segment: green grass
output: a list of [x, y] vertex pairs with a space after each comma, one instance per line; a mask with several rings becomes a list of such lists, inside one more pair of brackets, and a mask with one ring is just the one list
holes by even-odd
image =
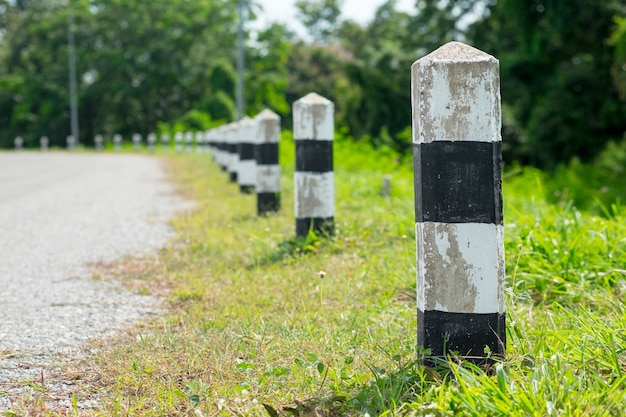
[[[332, 239], [295, 239], [293, 213], [293, 143], [287, 134], [281, 145], [283, 209], [279, 214], [257, 219], [254, 196], [242, 194], [205, 155], [174, 155], [167, 157], [170, 174], [180, 185], [181, 194], [197, 201], [196, 208], [174, 221], [179, 238], [159, 254], [159, 261], [136, 268], [118, 269], [135, 286], [160, 292], [166, 287], [171, 310], [165, 317], [138, 327], [127, 336], [102, 343], [100, 354], [88, 360], [99, 377], [102, 410], [94, 415], [118, 416], [213, 415], [291, 416], [380, 415], [485, 416], [626, 416], [626, 230], [626, 211], [616, 204], [600, 211], [587, 207], [584, 211], [554, 194], [562, 177], [551, 177], [531, 169], [508, 169], [504, 185], [508, 336], [507, 360], [484, 369], [454, 358], [433, 369], [420, 367], [416, 361], [415, 243], [411, 160], [395, 160], [393, 152], [376, 152], [366, 145], [338, 140], [335, 149], [337, 235]], [[391, 175], [391, 197], [383, 198], [380, 191], [384, 175]], [[619, 190], [619, 180], [606, 185]], [[563, 171], [572, 176], [578, 168]]]

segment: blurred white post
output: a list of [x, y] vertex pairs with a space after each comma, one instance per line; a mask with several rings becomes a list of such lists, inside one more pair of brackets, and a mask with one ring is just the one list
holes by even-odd
[[114, 147], [114, 151], [116, 152], [120, 152], [121, 150], [122, 140], [123, 140], [121, 135], [119, 134], [115, 134], [113, 137]]
[[132, 135], [132, 140], [134, 147], [134, 151], [137, 152], [141, 151], [142, 142], [142, 138], [140, 134], [136, 133]]
[[40, 147], [42, 152], [45, 152], [49, 150], [49, 138], [46, 136], [42, 136], [40, 139]]
[[97, 152], [101, 152], [103, 149], [103, 144], [104, 140], [102, 135], [98, 134], [94, 137], [94, 140], [95, 148]]
[[69, 135], [66, 139], [67, 149], [70, 151], [74, 151], [76, 145], [76, 141], [73, 135]]
[[334, 221], [335, 201], [333, 157], [334, 123], [334, 104], [329, 100], [315, 93], [311, 93], [293, 103], [293, 116], [294, 136], [296, 155], [294, 181], [296, 229], [296, 236], [307, 236], [309, 231], [329, 235], [334, 234]]
[[148, 148], [149, 152], [154, 153], [155, 149], [156, 140], [156, 136], [154, 133], [150, 133], [149, 135], [148, 133], [147, 140]]
[[176, 132], [174, 136], [175, 144], [175, 149], [176, 153], [182, 153], [183, 149], [183, 133], [181, 132]]
[[17, 136], [14, 140], [15, 150], [18, 151], [22, 150], [24, 141], [22, 137], [21, 136]]

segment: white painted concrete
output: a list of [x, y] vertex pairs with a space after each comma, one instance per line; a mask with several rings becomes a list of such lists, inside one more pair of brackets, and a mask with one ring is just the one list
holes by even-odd
[[459, 42], [450, 42], [415, 62], [412, 66], [413, 143], [428, 143], [434, 141], [479, 141], [490, 142], [501, 141], [501, 122], [499, 64], [496, 58], [477, 49]]
[[504, 313], [505, 309], [503, 293], [504, 277], [504, 267], [503, 226], [475, 223], [456, 223], [452, 224], [427, 222], [417, 222], [416, 227], [417, 267], [418, 282], [417, 295], [418, 308], [423, 311], [432, 310], [460, 313]]
[[315, 93], [310, 93], [293, 103], [293, 116], [294, 124], [293, 128], [294, 134], [294, 139], [329, 140], [333, 140], [334, 136], [334, 103], [327, 99]]
[[295, 188], [295, 218], [302, 218], [317, 217], [326, 218], [334, 216], [335, 211], [334, 182], [334, 172], [322, 173], [295, 172], [294, 176]]
[[257, 173], [256, 178], [255, 189], [257, 193], [272, 192], [278, 192], [281, 190], [280, 183], [280, 176], [281, 170], [279, 165], [257, 165]]

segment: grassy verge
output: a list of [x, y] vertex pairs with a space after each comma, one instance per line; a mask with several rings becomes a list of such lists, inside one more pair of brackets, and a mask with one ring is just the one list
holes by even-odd
[[[98, 375], [102, 411], [93, 414], [111, 416], [247, 415], [268, 416], [402, 415], [533, 416], [626, 416], [626, 258], [626, 214], [617, 204], [600, 218], [567, 204], [552, 204], [545, 194], [547, 178], [531, 170], [520, 170], [505, 181], [505, 231], [507, 264], [508, 360], [486, 370], [455, 360], [436, 369], [423, 369], [415, 364], [416, 333], [413, 199], [411, 161], [395, 161], [393, 154], [376, 153], [366, 146], [338, 142], [336, 146], [337, 236], [331, 239], [294, 240], [292, 141], [282, 143], [283, 187], [283, 210], [277, 215], [257, 219], [254, 196], [241, 194], [205, 155], [184, 155], [167, 158], [171, 173], [185, 195], [198, 201], [196, 208], [174, 222], [179, 238], [153, 262], [126, 276], [145, 291], [169, 289], [170, 314], [106, 345], [90, 365]], [[391, 175], [392, 195], [386, 199], [379, 194], [384, 175]]]

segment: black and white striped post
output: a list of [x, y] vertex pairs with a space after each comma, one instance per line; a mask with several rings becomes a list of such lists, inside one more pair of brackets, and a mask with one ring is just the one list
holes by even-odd
[[193, 132], [189, 131], [187, 131], [184, 136], [186, 145], [186, 149], [185, 147], [187, 153], [191, 153], [193, 150], [194, 136]]
[[214, 153], [214, 157], [216, 162], [223, 172], [225, 172], [227, 168], [226, 169], [225, 150], [225, 141], [224, 137], [225, 133], [225, 126], [223, 125], [214, 129], [215, 143]]
[[229, 174], [229, 178], [230, 182], [238, 183], [238, 171], [237, 171], [239, 159], [239, 155], [237, 149], [238, 140], [239, 134], [239, 122], [234, 122], [227, 125], [226, 134], [226, 140], [228, 151], [227, 166], [227, 170]]
[[275, 113], [266, 108], [255, 117], [258, 123], [257, 132], [257, 139], [254, 151], [256, 166], [256, 179], [255, 188], [257, 196], [257, 214], [260, 216], [279, 211], [281, 204], [281, 193], [279, 155], [280, 127], [280, 117]]
[[499, 64], [497, 59], [479, 50], [459, 42], [450, 42], [412, 64], [412, 116], [414, 158], [417, 273], [418, 345], [423, 349], [421, 359], [432, 365], [434, 358], [443, 358], [454, 354], [479, 363], [494, 355], [503, 357], [505, 353], [504, 253], [501, 184], [501, 122]]
[[334, 194], [333, 148], [334, 130], [334, 104], [329, 100], [315, 93], [311, 93], [293, 103], [293, 124], [296, 155], [294, 181], [296, 229], [296, 236], [306, 236], [310, 230], [314, 232], [329, 235], [334, 234], [334, 211], [335, 207]]
[[256, 163], [254, 159], [254, 146], [256, 139], [256, 133], [257, 125], [256, 121], [248, 117], [245, 117], [239, 121], [238, 138], [237, 148], [238, 152], [237, 178], [240, 190], [243, 194], [250, 194], [255, 191], [256, 175]]

